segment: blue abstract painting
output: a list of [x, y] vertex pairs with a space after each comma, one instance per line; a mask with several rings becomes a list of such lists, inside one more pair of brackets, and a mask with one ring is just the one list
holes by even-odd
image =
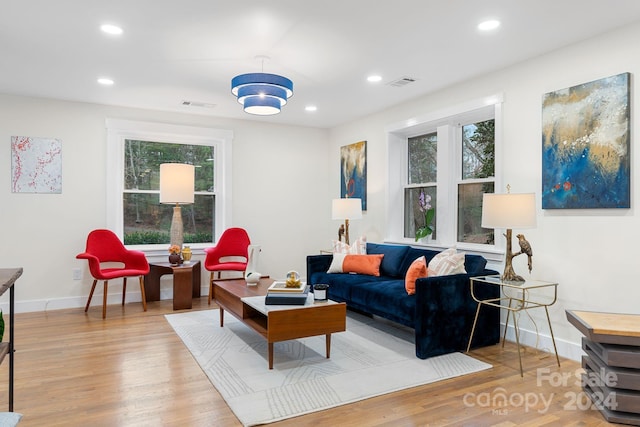
[[630, 73], [616, 75], [545, 94], [542, 103], [542, 209], [630, 208]]
[[362, 141], [339, 148], [340, 149], [341, 175], [341, 198], [360, 198], [362, 202], [362, 210], [366, 212], [367, 206], [367, 173], [366, 150], [366, 141]]

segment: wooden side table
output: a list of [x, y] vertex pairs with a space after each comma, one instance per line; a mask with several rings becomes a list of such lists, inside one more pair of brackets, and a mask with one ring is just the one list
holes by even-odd
[[[548, 323], [550, 333], [558, 366], [560, 365], [557, 349], [548, 311], [548, 307], [554, 304], [557, 299], [557, 283], [534, 280], [528, 280], [524, 282], [518, 282], [502, 281], [499, 276], [480, 276], [478, 277], [470, 277], [471, 295], [478, 304], [469, 342], [466, 352], [469, 352], [475, 330], [476, 322], [482, 305], [497, 307], [507, 310], [507, 314], [502, 346], [504, 344], [510, 316], [513, 320], [516, 342], [518, 351], [521, 376], [523, 376], [523, 371], [519, 335], [519, 328], [516, 313], [538, 307], [544, 307]], [[502, 297], [490, 299], [480, 299], [476, 296], [475, 287], [483, 284], [490, 286], [500, 286]], [[553, 291], [553, 298], [549, 301], [542, 301], [530, 295], [530, 291], [544, 288], [551, 288]], [[508, 301], [508, 305], [503, 305], [501, 301]], [[513, 312], [513, 316], [509, 315]]]
[[150, 271], [145, 277], [144, 283], [146, 299], [147, 302], [160, 300], [160, 277], [166, 274], [173, 274], [173, 310], [192, 309], [192, 298], [200, 298], [201, 294], [201, 261], [192, 261], [188, 264], [173, 265], [167, 262], [153, 263], [149, 263]]
[[585, 353], [582, 358], [582, 366], [585, 371], [582, 375], [582, 388], [592, 401], [594, 408], [598, 409], [608, 422], [636, 425], [640, 425], [640, 315], [566, 310], [567, 320], [583, 334], [582, 347]]
[[0, 269], [0, 295], [3, 295], [8, 289], [10, 293], [9, 312], [10, 319], [9, 328], [9, 340], [0, 343], [0, 364], [8, 353], [9, 356], [9, 385], [8, 389], [9, 407], [9, 411], [12, 412], [14, 404], [14, 322], [15, 307], [14, 288], [15, 281], [23, 274], [23, 268], [12, 268], [10, 269]]

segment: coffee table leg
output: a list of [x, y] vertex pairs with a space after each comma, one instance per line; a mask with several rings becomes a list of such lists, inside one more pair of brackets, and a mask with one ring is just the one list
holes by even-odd
[[326, 358], [330, 358], [331, 342], [331, 334], [326, 334]]
[[271, 342], [269, 342], [268, 345], [268, 362], [270, 371], [272, 368], [273, 370], [273, 362], [274, 348], [274, 344]]
[[220, 326], [223, 327], [224, 325], [224, 310], [221, 308], [219, 308], [220, 316]]

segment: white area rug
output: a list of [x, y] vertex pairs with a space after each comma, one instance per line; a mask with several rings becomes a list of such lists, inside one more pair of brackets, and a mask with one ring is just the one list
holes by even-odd
[[225, 314], [225, 327], [220, 327], [218, 309], [166, 315], [168, 321], [185, 344], [208, 377], [241, 422], [246, 426], [268, 423], [361, 400], [375, 396], [487, 369], [492, 366], [460, 353], [455, 353], [423, 360], [416, 358], [412, 340], [413, 331], [351, 313], [347, 314], [347, 332], [332, 334], [331, 359], [325, 358], [325, 335], [282, 342], [274, 344], [274, 370], [268, 370], [267, 341], [229, 314]]

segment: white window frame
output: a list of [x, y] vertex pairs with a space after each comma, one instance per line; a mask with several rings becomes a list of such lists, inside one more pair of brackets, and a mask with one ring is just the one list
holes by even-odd
[[[386, 127], [389, 176], [387, 190], [388, 209], [387, 216], [388, 221], [386, 241], [409, 244], [416, 246], [423, 245], [438, 249], [452, 247], [470, 252], [482, 254], [489, 259], [500, 260], [504, 250], [503, 239], [496, 237], [493, 245], [476, 244], [457, 242], [458, 184], [472, 182], [471, 180], [463, 181], [461, 177], [461, 160], [462, 152], [461, 139], [462, 125], [478, 122], [494, 118], [495, 122], [495, 188], [498, 193], [502, 186], [502, 109], [503, 95], [499, 93], [431, 113], [401, 121]], [[407, 186], [408, 162], [408, 138], [434, 132], [438, 131], [437, 166], [437, 210], [436, 215], [437, 239], [426, 244], [404, 237], [404, 190]]]
[[[107, 118], [105, 122], [107, 133], [107, 195], [106, 199], [107, 215], [107, 227], [114, 232], [122, 239], [124, 234], [123, 215], [125, 140], [133, 140], [213, 146], [215, 155], [214, 164], [215, 230], [216, 234], [214, 237], [216, 241], [232, 221], [232, 211], [231, 176], [233, 132], [229, 130], [150, 122], [135, 121]], [[166, 245], [159, 245], [128, 245], [128, 247], [144, 251], [148, 253], [159, 251], [166, 253]], [[191, 244], [192, 249], [203, 249], [215, 242]]]

